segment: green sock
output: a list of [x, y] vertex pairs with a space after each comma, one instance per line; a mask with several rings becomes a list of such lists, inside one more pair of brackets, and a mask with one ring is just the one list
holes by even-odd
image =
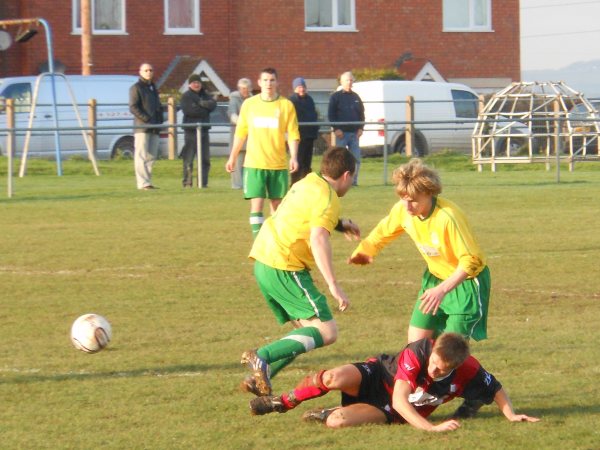
[[262, 347], [257, 352], [260, 357], [270, 364], [274, 363], [278, 361], [290, 358], [294, 358], [298, 355], [323, 346], [323, 339], [317, 327], [303, 327], [293, 331], [279, 340]]
[[281, 370], [292, 362], [295, 358], [296, 357], [289, 357], [273, 362], [270, 366], [270, 377], [272, 378]]
[[264, 217], [262, 212], [251, 212], [250, 214], [250, 218], [249, 220], [253, 236], [253, 238], [256, 238], [264, 221]]

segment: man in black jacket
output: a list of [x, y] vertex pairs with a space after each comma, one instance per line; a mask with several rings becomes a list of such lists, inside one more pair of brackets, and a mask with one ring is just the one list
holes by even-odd
[[139, 71], [140, 79], [129, 90], [129, 108], [134, 117], [134, 137], [135, 147], [134, 164], [137, 188], [145, 190], [155, 189], [152, 183], [152, 167], [158, 156], [159, 144], [159, 128], [143, 128], [148, 125], [158, 125], [163, 123], [163, 111], [157, 88], [153, 82], [154, 73], [151, 65], [143, 62]]
[[[192, 123], [199, 124], [210, 124], [210, 114], [216, 107], [216, 102], [208, 92], [203, 88], [201, 77], [197, 74], [193, 74], [188, 78], [189, 89], [181, 96], [180, 105], [183, 112], [183, 123], [188, 124]], [[194, 158], [197, 152], [197, 127], [185, 127], [185, 143], [181, 152], [181, 157], [183, 161], [183, 187], [192, 187]], [[209, 133], [210, 125], [202, 125], [201, 130], [201, 147], [202, 187], [207, 187], [210, 167], [210, 148]]]
[[354, 79], [351, 72], [344, 72], [340, 77], [340, 89], [331, 95], [328, 110], [328, 118], [330, 122], [341, 122], [333, 126], [337, 146], [345, 147], [349, 149], [357, 160], [357, 169], [355, 173], [354, 185], [358, 185], [358, 177], [361, 161], [361, 151], [359, 145], [359, 139], [363, 132], [364, 125], [360, 123], [355, 123], [351, 124], [346, 122], [364, 122], [365, 119], [364, 108], [361, 98], [352, 89]]
[[294, 79], [292, 85], [294, 92], [288, 99], [294, 104], [299, 124], [300, 139], [298, 151], [298, 171], [291, 173], [291, 185], [303, 178], [313, 170], [311, 169], [314, 141], [318, 138], [319, 125], [310, 125], [307, 123], [319, 121], [314, 101], [308, 93], [304, 78], [299, 77]]

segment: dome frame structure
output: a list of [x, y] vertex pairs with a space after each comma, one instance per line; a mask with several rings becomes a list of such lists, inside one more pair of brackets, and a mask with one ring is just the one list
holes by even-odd
[[575, 161], [600, 161], [600, 113], [583, 94], [574, 90], [561, 81], [550, 82], [515, 82], [494, 94], [480, 110], [472, 137], [472, 159], [481, 172], [483, 164], [491, 164], [492, 171], [496, 171], [496, 164], [509, 163], [546, 163], [547, 169], [553, 161], [567, 162], [572, 172]]

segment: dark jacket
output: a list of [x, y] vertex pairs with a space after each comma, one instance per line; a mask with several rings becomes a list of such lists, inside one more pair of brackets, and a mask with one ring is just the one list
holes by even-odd
[[[288, 98], [294, 104], [299, 124], [305, 123], [316, 122], [319, 120], [314, 101], [310, 95], [306, 95], [302, 97], [295, 93]], [[299, 128], [301, 139], [315, 139], [318, 137], [319, 125], [300, 125]]]
[[[330, 98], [328, 112], [328, 118], [330, 122], [364, 122], [365, 119], [363, 103], [359, 96], [353, 91], [347, 92], [343, 90], [339, 90], [332, 94]], [[363, 125], [355, 124], [357, 125], [335, 125], [333, 129], [339, 129], [345, 132], [355, 132], [363, 128]]]
[[[217, 104], [211, 95], [202, 88], [198, 93], [190, 89], [183, 94], [180, 100], [180, 106], [183, 113], [183, 123], [210, 123], [210, 113], [216, 109]], [[202, 128], [204, 132], [210, 129], [210, 125]]]
[[[129, 93], [129, 107], [130, 111], [134, 116], [134, 126], [145, 125], [163, 124], [163, 109], [160, 100], [158, 91], [154, 83], [140, 78], [138, 82], [131, 86]], [[147, 129], [146, 132], [150, 132], [159, 133], [159, 129]]]

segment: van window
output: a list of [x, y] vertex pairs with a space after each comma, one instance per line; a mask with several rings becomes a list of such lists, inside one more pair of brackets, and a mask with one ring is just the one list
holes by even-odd
[[30, 83], [17, 83], [8, 86], [1, 94], [2, 98], [6, 99], [13, 98], [15, 107], [15, 112], [29, 112], [31, 107], [31, 96], [32, 96]]
[[456, 116], [456, 117], [467, 118], [477, 118], [478, 114], [478, 99], [475, 95], [470, 92], [456, 89], [451, 89]]

